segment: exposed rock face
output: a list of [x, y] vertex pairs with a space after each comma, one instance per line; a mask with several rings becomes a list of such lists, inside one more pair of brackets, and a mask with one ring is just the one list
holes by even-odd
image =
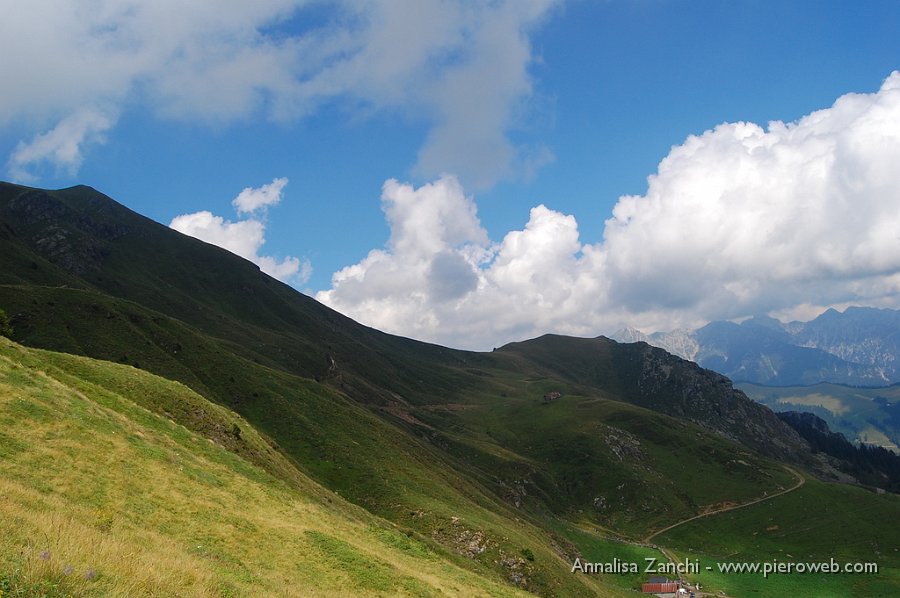
[[56, 264], [71, 274], [81, 275], [89, 270], [97, 268], [105, 254], [104, 248], [98, 244], [73, 234], [68, 230], [55, 226], [49, 226], [34, 236], [33, 240], [36, 248], [49, 261]]
[[646, 460], [646, 455], [640, 445], [640, 441], [631, 433], [616, 427], [606, 426], [607, 432], [604, 436], [604, 440], [619, 461], [626, 461], [631, 463], [642, 462]]
[[651, 345], [664, 349], [672, 354], [696, 362], [700, 347], [694, 331], [679, 329], [668, 332], [655, 332], [649, 335], [645, 334], [638, 330], [628, 327], [618, 331], [610, 337], [618, 342], [623, 343], [645, 342]]
[[828, 310], [810, 322], [796, 326], [796, 322], [786, 326], [798, 343], [805, 347], [809, 347], [825, 351], [848, 362], [874, 367], [884, 379], [893, 382], [900, 381], [900, 311], [895, 310], [858, 307], [849, 307], [842, 313], [833, 310]]
[[502, 496], [505, 501], [513, 505], [517, 508], [521, 508], [525, 498], [529, 495], [528, 490], [528, 486], [534, 484], [528, 479], [514, 479], [508, 482], [501, 479], [496, 480], [498, 485], [501, 489]]
[[[639, 330], [631, 327], [627, 327], [619, 330], [609, 337], [621, 343], [625, 343], [646, 342], [662, 348], [667, 348], [657, 343], [652, 343], [650, 337]], [[674, 351], [669, 351], [676, 354]]]
[[495, 547], [495, 543], [488, 539], [482, 530], [474, 530], [462, 526], [459, 519], [455, 517], [451, 527], [447, 529], [443, 528], [434, 530], [431, 535], [434, 540], [452, 549], [456, 552], [468, 558], [473, 559], [490, 549]]
[[624, 379], [629, 380], [632, 402], [658, 411], [689, 420], [770, 456], [797, 462], [807, 450], [804, 441], [769, 409], [751, 400], [742, 392], [735, 389], [728, 378], [670, 354], [663, 350], [643, 343], [620, 346], [622, 350], [615, 353], [618, 366], [634, 374]]

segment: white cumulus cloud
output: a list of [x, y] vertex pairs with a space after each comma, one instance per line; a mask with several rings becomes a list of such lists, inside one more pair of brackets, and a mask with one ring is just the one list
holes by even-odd
[[[279, 260], [270, 256], [262, 256], [258, 254], [265, 243], [265, 222], [254, 217], [234, 222], [227, 220], [208, 211], [195, 212], [174, 217], [168, 226], [173, 229], [211, 244], [221, 247], [258, 265], [263, 272], [277, 279], [294, 284], [304, 284], [312, 274], [312, 267], [308, 260], [290, 256]], [[281, 190], [287, 183], [287, 179], [281, 178], [257, 189], [247, 188], [232, 201], [238, 213], [250, 212], [278, 202], [281, 197]]]
[[283, 189], [288, 184], [288, 179], [284, 177], [275, 179], [270, 183], [257, 188], [252, 188], [248, 187], [242, 190], [240, 194], [231, 202], [238, 213], [251, 213], [262, 208], [276, 205], [281, 201]]
[[[55, 129], [98, 104], [120, 113], [137, 106], [165, 118], [222, 125], [260, 117], [287, 122], [314, 115], [322, 105], [339, 106], [356, 116], [395, 111], [430, 128], [419, 155], [418, 170], [427, 177], [452, 170], [474, 185], [487, 185], [501, 177], [525, 174], [530, 162], [506, 135], [517, 126], [516, 116], [534, 89], [528, 70], [533, 58], [529, 35], [544, 19], [557, 0], [500, 0], [496, 1], [438, 0], [348, 2], [344, 0], [273, 0], [259, 3], [234, 0], [197, 0], [187, 3], [174, 0], [32, 0], [0, 5], [0, 80], [16, 82], [0, 93], [0, 127], [12, 122], [29, 124], [37, 132]], [[67, 168], [77, 168], [78, 161], [49, 152]], [[537, 151], [546, 160], [546, 148]]]
[[900, 94], [900, 73], [894, 72], [876, 94], [845, 94], [832, 107], [812, 113], [794, 123], [771, 122], [766, 129], [751, 123], [725, 123], [672, 149], [651, 178], [645, 196], [622, 197], [606, 224], [604, 247], [612, 299], [640, 310], [666, 310], [715, 318], [732, 317], [786, 308], [812, 301], [825, 305], [841, 302], [895, 300], [900, 260]]
[[332, 288], [317, 294], [319, 300], [370, 325], [396, 333], [458, 346], [485, 348], [499, 338], [510, 340], [542, 330], [575, 316], [579, 302], [573, 293], [593, 257], [582, 253], [575, 219], [541, 206], [534, 208], [524, 230], [511, 232], [499, 243], [492, 243], [477, 218], [477, 206], [454, 177], [445, 176], [420, 188], [390, 180], [384, 186], [381, 203], [392, 233], [385, 249], [372, 250], [364, 260], [333, 274]]
[[417, 189], [390, 179], [383, 185], [382, 206], [391, 229], [391, 235], [385, 250], [374, 250], [360, 263], [343, 269], [333, 275], [334, 289], [318, 294], [319, 299], [374, 326], [390, 331], [415, 330], [416, 335], [426, 335], [440, 321], [433, 309], [446, 309], [443, 304], [456, 302], [475, 288], [479, 264], [490, 255], [487, 234], [478, 221], [474, 202], [464, 194], [462, 187], [453, 177], [445, 177]]
[[791, 123], [725, 123], [676, 145], [649, 179], [646, 195], [621, 197], [606, 224], [602, 243], [582, 244], [575, 217], [540, 206], [533, 208], [524, 230], [508, 232], [499, 243], [490, 241], [477, 218], [476, 205], [454, 178], [445, 177], [417, 189], [389, 180], [381, 200], [392, 233], [385, 248], [373, 250], [363, 261], [335, 273], [331, 288], [316, 295], [321, 301], [365, 323], [397, 333], [455, 346], [480, 349], [547, 332], [592, 335], [609, 332], [626, 325], [652, 330], [698, 325], [710, 320], [770, 313], [777, 315], [814, 312], [825, 307], [855, 304], [899, 307], [900, 298], [900, 73], [894, 72], [875, 94], [846, 94], [829, 107]]

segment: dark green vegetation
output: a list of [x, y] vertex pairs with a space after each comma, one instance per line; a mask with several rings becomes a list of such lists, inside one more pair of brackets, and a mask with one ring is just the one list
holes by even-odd
[[8, 317], [4, 311], [0, 308], [0, 336], [3, 336], [9, 338], [11, 337], [13, 332]]
[[[768, 410], [735, 391], [727, 379], [644, 344], [623, 345], [607, 340], [549, 336], [507, 346], [488, 354], [458, 351], [384, 334], [358, 324], [264, 275], [250, 262], [149, 221], [85, 186], [53, 192], [0, 184], [0, 304], [10, 317], [14, 339], [22, 344], [129, 365], [180, 383], [196, 400], [152, 385], [131, 399], [186, 426], [304, 496], [332, 491], [403, 531], [385, 539], [396, 551], [482, 576], [488, 585], [498, 582], [543, 595], [614, 595], [640, 581], [569, 573], [576, 556], [600, 558], [623, 546], [622, 558], [645, 549], [629, 544], [681, 519], [790, 488], [795, 479], [779, 462], [822, 469], [802, 439]], [[408, 579], [343, 536], [316, 529], [302, 535], [306, 552], [297, 553], [300, 564], [312, 560], [372, 593], [417, 592], [422, 579]], [[65, 366], [74, 387], [107, 375], [86, 360]], [[867, 495], [859, 501], [883, 500], [886, 510], [900, 516], [897, 498]], [[108, 390], [130, 396], [128, 377], [119, 375]], [[49, 365], [70, 358], [43, 352]], [[369, 573], [339, 572], [338, 562]], [[826, 558], [829, 548], [816, 545], [813, 550]], [[226, 408], [212, 412], [210, 402]]]
[[857, 387], [826, 383], [804, 386], [772, 387], [746, 383], [736, 385], [750, 397], [776, 411], [803, 411], [813, 413], [823, 419], [832, 431], [843, 433], [850, 441], [883, 447], [900, 453], [900, 385], [885, 387]]
[[852, 476], [862, 484], [900, 494], [900, 456], [881, 447], [863, 444], [856, 445], [848, 441], [843, 434], [832, 432], [821, 418], [811, 413], [789, 411], [778, 413], [779, 417], [797, 431], [809, 444], [812, 450], [816, 452], [820, 451], [836, 459], [840, 470]]

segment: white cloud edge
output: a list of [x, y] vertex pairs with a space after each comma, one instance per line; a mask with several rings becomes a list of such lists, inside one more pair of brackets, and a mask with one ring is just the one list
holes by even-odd
[[70, 114], [57, 123], [55, 127], [45, 132], [37, 134], [28, 142], [20, 141], [8, 159], [7, 170], [13, 180], [19, 182], [35, 182], [39, 178], [34, 171], [42, 165], [46, 164], [71, 176], [75, 176], [83, 163], [87, 146], [102, 144], [106, 141], [106, 134], [115, 124], [116, 118], [111, 112], [89, 107], [80, 109]]
[[[281, 259], [259, 254], [265, 242], [266, 223], [263, 219], [252, 217], [233, 222], [206, 210], [173, 217], [169, 225], [172, 229], [225, 249], [256, 264], [263, 272], [274, 278], [295, 286], [299, 286], [306, 283], [312, 275], [312, 265], [308, 259], [288, 256]], [[247, 187], [231, 202], [238, 214], [257, 212], [278, 204], [282, 198], [282, 192], [289, 180], [282, 177], [258, 188]]]

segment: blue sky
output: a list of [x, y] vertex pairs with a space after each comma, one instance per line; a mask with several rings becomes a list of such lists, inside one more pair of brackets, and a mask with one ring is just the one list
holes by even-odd
[[[900, 179], [884, 163], [900, 157], [900, 3], [618, 0], [275, 2], [263, 6], [196, 0], [187, 10], [180, 3], [94, 0], [0, 5], [0, 152], [5, 158], [5, 179], [53, 189], [84, 182], [164, 224], [231, 248], [350, 317], [400, 334], [479, 350], [544, 332], [607, 334], [627, 324], [651, 331], [764, 313], [805, 318], [826, 307], [861, 304], [900, 308], [900, 238], [889, 230], [900, 210]], [[239, 212], [238, 194], [274, 203]]]

